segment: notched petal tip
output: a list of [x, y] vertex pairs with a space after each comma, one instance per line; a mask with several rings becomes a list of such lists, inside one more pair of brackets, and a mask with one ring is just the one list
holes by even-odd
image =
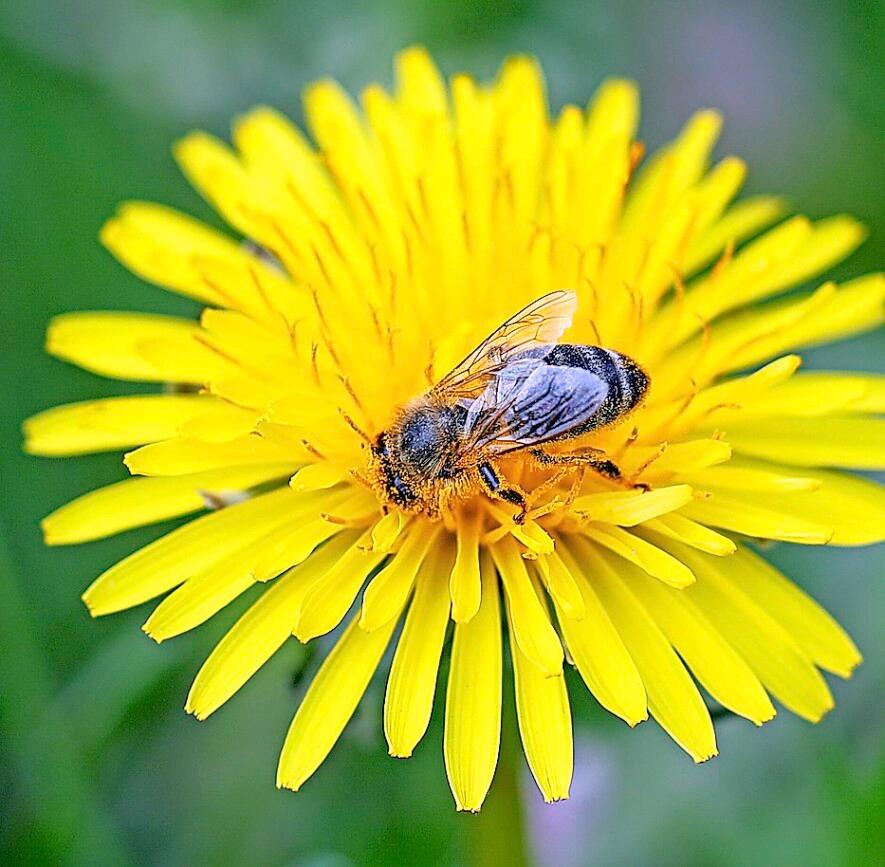
[[39, 525], [43, 543], [48, 546], [56, 546], [65, 544], [65, 539], [53, 534], [51, 515], [40, 520]]
[[147, 621], [141, 626], [141, 630], [151, 639], [157, 644], [161, 644], [169, 636], [164, 636], [152, 623], [152, 617], [149, 617]]
[[276, 788], [282, 790], [288, 790], [294, 792], [298, 792], [303, 783], [294, 783], [285, 781], [277, 777], [275, 784]]
[[388, 755], [394, 758], [401, 759], [405, 759], [410, 758], [413, 754], [413, 749], [400, 749], [389, 745], [388, 751]]
[[549, 795], [545, 793], [542, 793], [545, 804], [553, 804], [569, 800], [570, 796], [570, 791], [568, 790], [563, 794], [559, 794]]
[[719, 754], [719, 750], [714, 748], [709, 754], [703, 754], [691, 756], [695, 764], [703, 764], [718, 756]]
[[775, 719], [777, 715], [777, 711], [772, 704], [769, 714], [767, 716], [756, 719], [752, 719], [751, 722], [758, 728], [759, 728]]
[[96, 618], [110, 612], [108, 611], [100, 611], [96, 605], [94, 597], [90, 592], [91, 587], [85, 591], [81, 596], [81, 599], [91, 617]]

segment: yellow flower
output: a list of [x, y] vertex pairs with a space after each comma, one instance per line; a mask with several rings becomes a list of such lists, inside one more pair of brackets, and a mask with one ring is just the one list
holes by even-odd
[[[531, 59], [512, 58], [489, 87], [457, 75], [447, 87], [424, 50], [412, 48], [398, 57], [396, 91], [368, 86], [358, 107], [330, 80], [309, 87], [304, 106], [314, 145], [278, 113], [261, 107], [236, 120], [232, 147], [199, 132], [174, 147], [185, 174], [240, 237], [225, 234], [158, 204], [128, 202], [102, 230], [103, 243], [135, 274], [205, 304], [200, 321], [135, 313], [70, 313], [52, 321], [48, 351], [106, 377], [171, 384], [158, 392], [51, 408], [25, 423], [28, 450], [55, 456], [124, 448], [132, 479], [86, 494], [44, 519], [46, 542], [69, 545], [200, 510], [210, 510], [106, 570], [83, 595], [92, 615], [106, 615], [166, 594], [143, 627], [159, 642], [199, 625], [257, 583], [262, 592], [205, 662], [190, 691], [186, 708], [202, 720], [224, 703], [292, 636], [304, 642], [331, 632], [355, 609], [296, 712], [281, 754], [277, 785], [297, 790], [327, 757], [399, 628], [385, 693], [384, 730], [392, 756], [410, 756], [427, 728], [449, 621], [454, 620], [443, 751], [457, 808], [477, 811], [490, 785], [498, 754], [503, 671], [502, 616], [507, 620], [519, 726], [528, 763], [547, 801], [567, 798], [572, 772], [572, 727], [563, 670], [567, 658], [601, 705], [633, 726], [651, 715], [696, 762], [717, 754], [710, 714], [695, 681], [722, 706], [760, 725], [776, 714], [769, 697], [814, 722], [834, 704], [820, 668], [846, 678], [861, 659], [857, 648], [827, 613], [752, 550], [746, 539], [862, 546], [885, 536], [885, 496], [875, 484], [831, 468], [878, 468], [885, 462], [883, 377], [837, 372], [798, 373], [797, 349], [875, 328], [882, 322], [885, 282], [879, 274], [784, 296], [845, 256], [863, 239], [863, 229], [850, 217], [783, 219], [779, 200], [762, 196], [733, 203], [746, 169], [734, 156], [707, 167], [722, 121], [712, 110], [693, 116], [675, 140], [642, 165], [636, 88], [622, 79], [604, 83], [586, 111], [571, 105], [550, 119], [540, 71]], [[426, 390], [503, 320], [540, 295], [565, 287], [576, 290], [581, 303], [567, 341], [602, 345], [634, 357], [652, 378], [648, 400], [624, 422], [584, 438], [644, 487], [618, 484], [593, 473], [554, 478], [516, 453], [501, 463], [502, 474], [536, 495], [529, 520], [516, 524], [512, 506], [472, 493], [438, 521], [388, 509], [359, 481], [368, 460], [356, 426], [375, 437], [404, 402]]]

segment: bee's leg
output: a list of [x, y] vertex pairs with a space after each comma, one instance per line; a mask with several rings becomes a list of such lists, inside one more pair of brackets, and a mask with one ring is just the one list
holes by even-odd
[[591, 453], [548, 454], [539, 448], [531, 449], [530, 454], [541, 464], [547, 466], [562, 466], [583, 467], [591, 470], [613, 481], [626, 486], [649, 491], [649, 485], [642, 483], [637, 483], [625, 477], [618, 466], [611, 460], [598, 457], [600, 450], [593, 449], [587, 450]]
[[538, 510], [549, 507], [548, 512], [558, 507], [561, 501], [557, 494], [543, 507], [537, 505], [549, 491], [553, 489], [565, 478], [572, 473], [574, 468], [570, 467], [562, 467], [556, 471], [548, 478], [532, 489], [528, 496], [529, 503], [532, 508], [532, 512], [533, 518]]
[[533, 504], [538, 501], [539, 495], [555, 485], [572, 472], [577, 469], [574, 479], [566, 496], [557, 495], [542, 506], [535, 507], [529, 514], [534, 519], [558, 510], [568, 511], [579, 493], [588, 469], [587, 463], [563, 467], [542, 483], [531, 492], [530, 499]]
[[486, 492], [492, 497], [519, 507], [519, 511], [515, 514], [513, 519], [516, 524], [524, 523], [528, 507], [525, 494], [517, 487], [510, 485], [504, 486], [501, 482], [493, 466], [486, 462], [479, 465], [477, 469], [479, 478]]
[[620, 469], [611, 460], [598, 457], [599, 451], [594, 449], [589, 453], [548, 454], [538, 447], [529, 452], [540, 464], [547, 466], [585, 466], [608, 478], [619, 481], [622, 477]]
[[619, 468], [615, 463], [608, 459], [598, 457], [600, 451], [593, 449], [589, 453], [549, 454], [540, 449], [541, 448], [531, 449], [530, 454], [541, 464], [547, 466], [569, 466], [576, 467], [580, 466], [588, 468], [613, 481], [622, 481], [623, 476]]
[[576, 478], [570, 489], [567, 497], [563, 504], [563, 509], [567, 511], [571, 507], [582, 487], [587, 470], [587, 466], [585, 465], [580, 467]]

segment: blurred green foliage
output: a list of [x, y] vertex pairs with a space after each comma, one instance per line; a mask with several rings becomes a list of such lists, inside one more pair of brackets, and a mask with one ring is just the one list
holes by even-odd
[[[148, 864], [454, 864], [490, 853], [488, 837], [521, 786], [534, 858], [541, 864], [866, 865], [882, 857], [885, 761], [881, 729], [883, 688], [881, 550], [832, 551], [773, 548], [769, 554], [848, 625], [869, 658], [850, 684], [834, 683], [838, 709], [818, 728], [784, 714], [762, 731], [730, 718], [719, 723], [720, 758], [697, 768], [651, 723], [632, 733], [600, 711], [577, 682], [571, 691], [578, 724], [578, 767], [572, 802], [544, 809], [527, 779], [497, 782], [487, 816], [455, 815], [446, 784], [441, 753], [441, 705], [416, 756], [407, 763], [387, 758], [380, 730], [381, 683], [374, 684], [331, 759], [298, 795], [277, 792], [272, 781], [279, 746], [305, 683], [293, 675], [316, 664], [293, 641], [210, 722], [198, 724], [181, 710], [188, 683], [206, 653], [248, 600], [242, 600], [194, 634], [157, 648], [140, 633], [141, 610], [92, 623], [78, 598], [83, 587], [107, 565], [160, 532], [155, 528], [69, 550], [44, 550], [37, 529], [40, 516], [81, 492], [124, 476], [118, 455], [63, 461], [29, 459], [19, 451], [20, 419], [52, 404], [134, 390], [65, 366], [42, 354], [43, 331], [50, 315], [68, 310], [106, 308], [192, 313], [192, 305], [141, 283], [113, 262], [95, 240], [100, 225], [122, 198], [153, 198], [214, 219], [177, 174], [169, 154], [170, 141], [195, 126], [223, 134], [232, 115], [263, 101], [299, 117], [298, 92], [312, 78], [330, 74], [355, 91], [371, 80], [391, 81], [391, 54], [414, 41], [427, 43], [445, 70], [490, 75], [507, 53], [527, 50], [543, 60], [553, 105], [585, 101], [606, 74], [630, 74], [643, 86], [643, 137], [653, 146], [668, 139], [696, 106], [722, 107], [728, 123], [720, 152], [737, 152], [750, 162], [749, 190], [779, 192], [812, 217], [850, 209], [869, 225], [872, 238], [838, 273], [858, 274], [881, 265], [885, 232], [880, 165], [885, 136], [882, 63], [883, 5], [871, 2], [623, 3], [523, 0], [430, 2], [334, 0], [315, 5], [271, 0], [68, 0], [6, 0], [0, 7], [0, 275], [2, 531], [0, 554], [0, 859], [3, 863]], [[885, 353], [880, 334], [811, 352], [806, 362], [815, 367], [877, 369]]]

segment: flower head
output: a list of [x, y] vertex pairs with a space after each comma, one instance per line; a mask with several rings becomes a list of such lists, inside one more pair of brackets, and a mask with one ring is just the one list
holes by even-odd
[[[696, 762], [717, 754], [713, 725], [703, 694], [758, 725], [775, 716], [771, 699], [815, 722], [833, 706], [821, 669], [847, 678], [861, 655], [831, 617], [748, 546], [749, 538], [838, 545], [869, 544], [885, 536], [885, 496], [874, 484], [831, 468], [878, 468], [885, 458], [883, 379], [852, 373], [800, 373], [797, 349], [874, 328], [882, 322], [885, 282], [879, 274], [784, 296], [851, 252], [864, 233], [851, 217], [781, 219], [782, 203], [766, 196], [732, 202], [744, 180], [745, 164], [732, 156], [708, 167], [721, 119], [711, 110], [695, 114], [674, 141], [646, 162], [636, 137], [638, 92], [627, 80], [604, 83], [586, 111], [569, 105], [551, 119], [536, 63], [514, 57], [488, 87], [460, 74], [447, 86], [424, 51], [412, 48], [398, 57], [396, 91], [368, 86], [358, 107], [331, 81], [318, 82], [304, 96], [311, 141], [276, 112], [260, 107], [235, 121], [232, 147], [200, 132], [179, 141], [174, 152], [188, 178], [233, 229], [225, 234], [159, 204], [128, 202], [102, 229], [103, 243], [134, 273], [205, 305], [199, 321], [135, 313], [70, 313], [51, 322], [47, 348], [58, 356], [107, 377], [172, 385], [152, 393], [51, 408], [26, 422], [27, 449], [48, 456], [122, 449], [132, 478], [84, 495], [44, 519], [47, 543], [69, 545], [185, 514], [207, 511], [105, 571], [83, 595], [93, 615], [109, 614], [165, 595], [143, 627], [158, 642], [191, 630], [258, 583], [261, 593], [200, 668], [186, 708], [202, 720], [221, 706], [292, 636], [304, 642], [331, 632], [354, 610], [296, 712], [279, 760], [278, 785], [298, 789], [331, 751], [391, 643], [383, 726], [392, 756], [410, 756], [427, 728], [450, 619], [454, 621], [445, 715], [445, 765], [458, 809], [478, 810], [492, 780], [498, 752], [503, 669], [502, 616], [507, 625], [520, 732], [530, 768], [547, 800], [567, 798], [572, 770], [572, 726], [562, 666], [568, 658], [601, 705], [633, 726], [651, 715]], [[615, 465], [618, 474], [541, 463], [524, 448], [499, 455], [498, 480], [526, 493], [524, 510], [472, 482], [453, 490], [440, 510], [401, 508], [378, 488], [378, 436], [503, 321], [543, 295], [567, 288], [577, 293], [577, 309], [562, 341], [606, 348], [636, 362], [650, 380], [642, 405], [550, 453], [585, 452]]]

